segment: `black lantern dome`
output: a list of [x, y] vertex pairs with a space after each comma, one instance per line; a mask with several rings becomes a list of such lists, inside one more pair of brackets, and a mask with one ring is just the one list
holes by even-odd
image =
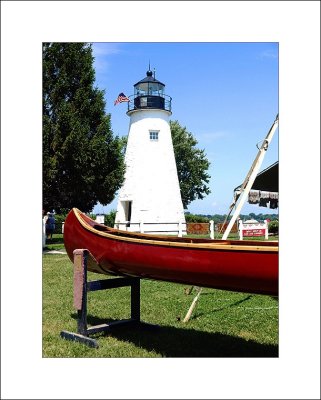
[[164, 84], [155, 78], [155, 71], [153, 75], [153, 72], [149, 69], [146, 73], [146, 77], [141, 80], [134, 85], [134, 95], [129, 97], [130, 100], [128, 104], [128, 112], [141, 109], [158, 109], [165, 110], [171, 112], [171, 97], [164, 94], [165, 83]]

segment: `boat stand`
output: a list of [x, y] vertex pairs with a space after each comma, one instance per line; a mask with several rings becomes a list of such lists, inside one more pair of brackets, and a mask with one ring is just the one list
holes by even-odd
[[[96, 262], [87, 249], [78, 249], [74, 251], [74, 283], [74, 306], [77, 311], [77, 333], [66, 331], [61, 331], [60, 336], [65, 339], [83, 343], [90, 347], [99, 348], [98, 341], [88, 336], [100, 332], [110, 332], [113, 328], [126, 327], [135, 327], [158, 328], [158, 326], [150, 324], [140, 321], [140, 278], [130, 277], [124, 277], [93, 281], [87, 281], [87, 270], [88, 262]], [[87, 322], [87, 293], [91, 291], [103, 290], [122, 287], [131, 286], [131, 318], [110, 322], [88, 327]]]

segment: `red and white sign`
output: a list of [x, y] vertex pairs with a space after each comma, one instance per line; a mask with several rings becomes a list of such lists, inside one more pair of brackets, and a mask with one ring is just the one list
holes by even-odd
[[255, 237], [264, 236], [266, 240], [267, 238], [268, 240], [268, 223], [265, 219], [264, 223], [260, 223], [254, 220], [244, 221], [239, 221], [239, 232], [240, 240], [242, 240], [244, 236], [245, 237]]
[[258, 236], [265, 236], [265, 234], [266, 230], [264, 229], [245, 229], [247, 230], [243, 230], [243, 237]]

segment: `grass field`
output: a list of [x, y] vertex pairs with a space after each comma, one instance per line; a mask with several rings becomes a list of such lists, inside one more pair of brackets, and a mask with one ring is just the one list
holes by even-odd
[[[141, 319], [146, 322], [159, 325], [159, 330], [152, 331], [132, 328], [116, 331], [111, 334], [96, 334], [100, 348], [93, 349], [81, 344], [60, 339], [60, 331], [65, 330], [77, 332], [77, 315], [73, 307], [73, 271], [72, 264], [66, 254], [52, 254], [43, 252], [43, 273], [42, 277], [43, 287], [43, 357], [120, 357], [124, 358], [137, 357], [278, 357], [278, 299], [269, 296], [255, 295], [210, 289], [204, 288], [189, 323], [182, 322], [196, 293], [185, 294], [186, 285], [147, 280], [141, 280]], [[88, 325], [95, 325], [104, 321], [117, 320], [130, 317], [130, 289], [127, 287], [88, 293]], [[47, 244], [46, 250], [64, 250], [61, 235], [57, 236]], [[105, 278], [100, 275], [89, 273], [88, 279], [93, 280]]]

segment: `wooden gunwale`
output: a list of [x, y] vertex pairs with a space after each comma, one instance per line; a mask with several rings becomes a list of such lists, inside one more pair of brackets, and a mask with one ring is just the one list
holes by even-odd
[[77, 219], [84, 229], [96, 235], [111, 239], [118, 241], [166, 247], [175, 247], [197, 249], [205, 249], [231, 251], [257, 251], [277, 253], [278, 251], [278, 245], [274, 242], [268, 245], [264, 245], [248, 244], [238, 243], [241, 241], [221, 241], [216, 241], [212, 243], [207, 242], [205, 243], [188, 243], [177, 241], [172, 241], [159, 237], [155, 235], [155, 240], [151, 235], [145, 234], [139, 234], [139, 238], [132, 236], [138, 236], [137, 234], [129, 233], [131, 232], [117, 230], [113, 228], [108, 228], [109, 232], [100, 231], [96, 229], [83, 219], [81, 211], [76, 208], [72, 208]]

